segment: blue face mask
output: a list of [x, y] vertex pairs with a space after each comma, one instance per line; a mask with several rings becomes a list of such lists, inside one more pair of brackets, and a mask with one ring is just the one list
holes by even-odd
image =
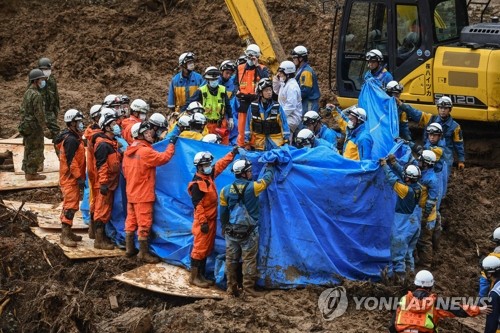
[[211, 174], [213, 168], [211, 165], [207, 167], [203, 167], [203, 173], [209, 175], [207, 174]]
[[215, 88], [218, 87], [219, 83], [218, 81], [209, 81], [209, 85], [211, 88]]
[[79, 132], [83, 132], [84, 130], [84, 126], [83, 122], [78, 122], [77, 125], [77, 129]]
[[119, 125], [115, 124], [112, 128], [113, 134], [117, 136], [121, 135], [121, 129]]
[[46, 87], [46, 81], [44, 80], [42, 81], [41, 81], [40, 85], [40, 89], [42, 89]]

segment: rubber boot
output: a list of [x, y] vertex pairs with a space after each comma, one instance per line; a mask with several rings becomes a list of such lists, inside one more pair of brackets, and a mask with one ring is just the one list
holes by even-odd
[[25, 177], [26, 181], [34, 181], [47, 179], [45, 175], [41, 175], [37, 173], [33, 174], [25, 174]]
[[125, 252], [126, 257], [130, 258], [134, 256], [138, 253], [137, 249], [135, 248], [134, 239], [134, 233], [132, 232], [126, 232], [126, 240], [125, 238], [126, 244], [126, 254]]
[[210, 286], [209, 285], [201, 280], [200, 279], [199, 271], [199, 267], [201, 263], [200, 260], [198, 260], [191, 258], [191, 267], [189, 283], [193, 285], [197, 286], [201, 288], [207, 288]]
[[113, 250], [114, 246], [109, 240], [105, 234], [104, 225], [104, 223], [100, 222], [95, 222], [96, 231], [95, 232], [94, 248], [104, 250]]
[[77, 245], [77, 243], [71, 239], [71, 235], [70, 237], [71, 231], [71, 226], [65, 223], [62, 223], [61, 226], [61, 236], [60, 240], [63, 245], [69, 247], [76, 247]]
[[90, 218], [91, 216], [88, 231], [88, 235], [89, 239], [95, 239], [95, 225], [94, 218], [93, 220], [94, 215], [92, 212], [90, 215]]
[[43, 172], [44, 168], [43, 162], [41, 165], [39, 165], [38, 169], [37, 167], [37, 172]]
[[140, 236], [139, 241], [139, 252], [137, 256], [137, 258], [141, 261], [145, 263], [149, 263], [153, 264], [161, 262], [159, 258], [150, 254], [149, 251], [148, 240], [146, 239], [142, 239]]
[[226, 274], [227, 280], [227, 293], [229, 296], [233, 296], [238, 297], [239, 295], [239, 291], [237, 281], [237, 268], [238, 268], [237, 264], [230, 264], [232, 265], [228, 265]]
[[70, 236], [71, 240], [75, 241], [76, 242], [82, 241], [82, 236], [75, 234], [71, 228], [70, 231]]
[[209, 279], [206, 279], [205, 275], [206, 267], [206, 263], [207, 259], [206, 258], [202, 260], [199, 269], [199, 279], [204, 282], [211, 286], [215, 285], [215, 282]]
[[243, 289], [245, 294], [252, 297], [261, 297], [265, 295], [263, 294], [265, 293], [256, 291], [254, 287], [255, 287], [255, 283], [254, 279], [245, 278], [245, 275], [243, 278]]

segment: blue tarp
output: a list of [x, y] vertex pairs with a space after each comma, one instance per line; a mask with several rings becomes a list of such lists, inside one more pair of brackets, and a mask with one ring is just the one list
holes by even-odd
[[[254, 176], [258, 176], [264, 161], [278, 158], [281, 162], [277, 169], [275, 180], [261, 197], [259, 268], [261, 276], [259, 284], [271, 287], [289, 287], [311, 284], [325, 285], [335, 283], [337, 275], [359, 280], [379, 280], [380, 272], [388, 263], [390, 258], [390, 236], [395, 200], [393, 191], [384, 181], [384, 173], [378, 166], [377, 159], [387, 155], [395, 146], [394, 138], [397, 134], [397, 111], [394, 101], [377, 87], [366, 83], [360, 98], [360, 105], [367, 110], [369, 127], [375, 143], [373, 161], [356, 161], [348, 160], [324, 147], [309, 149], [284, 148], [265, 153], [250, 152], [246, 155], [254, 164]], [[230, 147], [184, 139], [178, 139], [175, 155], [169, 163], [157, 168], [156, 194], [157, 198], [154, 208], [153, 236], [151, 242], [154, 252], [169, 263], [189, 267], [192, 238], [191, 230], [193, 209], [186, 187], [194, 175], [193, 157], [199, 151], [208, 150], [218, 159], [230, 151]], [[116, 193], [111, 222], [108, 226], [108, 234], [113, 235], [116, 241], [123, 244], [126, 209], [123, 179]], [[215, 256], [225, 253], [224, 242], [220, 235], [220, 222], [214, 252], [209, 264], [209, 269], [213, 269]], [[216, 179], [217, 191], [234, 180], [229, 167]], [[165, 151], [168, 142], [161, 142], [153, 146], [159, 151]], [[216, 265], [219, 270], [224, 269], [220, 262]]]

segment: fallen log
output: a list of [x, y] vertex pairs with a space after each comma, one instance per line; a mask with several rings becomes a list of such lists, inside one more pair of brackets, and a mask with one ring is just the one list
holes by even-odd
[[107, 320], [98, 324], [96, 332], [101, 333], [147, 333], [152, 332], [152, 326], [150, 310], [136, 307], [117, 317], [112, 320]]

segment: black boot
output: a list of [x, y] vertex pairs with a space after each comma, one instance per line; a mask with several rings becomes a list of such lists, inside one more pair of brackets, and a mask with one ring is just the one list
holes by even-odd
[[134, 239], [134, 233], [132, 232], [126, 232], [126, 257], [130, 257], [128, 258], [135, 256], [138, 252], [139, 251], [135, 248]]
[[191, 267], [189, 283], [193, 285], [197, 286], [201, 288], [207, 288], [210, 286], [209, 285], [200, 279], [199, 269], [202, 261], [191, 258]]
[[88, 232], [89, 239], [95, 239], [95, 226], [94, 217], [94, 213], [90, 213], [90, 221], [89, 225]]
[[238, 265], [236, 264], [229, 264], [226, 269], [227, 285], [227, 293], [229, 296], [233, 296], [237, 297], [239, 296], [239, 292], [237, 280], [237, 271]]
[[209, 279], [206, 279], [205, 274], [206, 269], [206, 265], [207, 259], [205, 258], [206, 259], [201, 260], [201, 262], [199, 270], [199, 276], [200, 280], [206, 283], [210, 286], [216, 285], [215, 284], [215, 282]]
[[149, 263], [154, 264], [161, 262], [159, 258], [149, 253], [149, 249], [148, 240], [147, 238], [139, 237], [139, 252], [137, 256], [137, 258], [141, 261], [145, 263]]
[[71, 239], [71, 235], [70, 237], [71, 231], [71, 226], [65, 223], [62, 223], [61, 226], [61, 236], [60, 240], [63, 245], [70, 247], [76, 247], [77, 245], [77, 243]]
[[96, 222], [95, 223], [96, 229], [95, 233], [94, 248], [98, 249], [107, 250], [113, 250], [114, 246], [110, 241], [105, 234], [104, 225], [105, 224], [99, 221], [98, 221]]

